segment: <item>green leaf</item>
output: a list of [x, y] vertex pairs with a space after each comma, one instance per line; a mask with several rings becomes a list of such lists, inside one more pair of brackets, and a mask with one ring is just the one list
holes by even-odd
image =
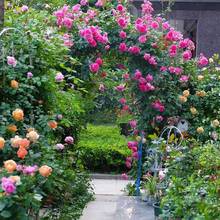
[[0, 202], [0, 211], [1, 211], [5, 208], [6, 204], [2, 202]]
[[5, 218], [7, 218], [11, 217], [11, 213], [8, 211], [5, 210], [1, 212], [0, 215]]

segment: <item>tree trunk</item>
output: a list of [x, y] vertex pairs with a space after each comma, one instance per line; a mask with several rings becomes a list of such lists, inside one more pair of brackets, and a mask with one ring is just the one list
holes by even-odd
[[3, 27], [4, 23], [4, 0], [0, 0], [0, 28]]

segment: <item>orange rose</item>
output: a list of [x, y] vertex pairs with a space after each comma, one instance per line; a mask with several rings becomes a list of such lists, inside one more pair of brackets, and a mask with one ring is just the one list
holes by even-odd
[[206, 92], [202, 90], [203, 91], [198, 91], [197, 90], [196, 95], [200, 97], [205, 97], [206, 96]]
[[51, 175], [52, 172], [52, 168], [46, 165], [44, 165], [39, 168], [39, 172], [43, 177], [47, 177]]
[[53, 129], [56, 129], [57, 127], [57, 122], [55, 121], [49, 121], [48, 124], [49, 127]]
[[30, 143], [30, 141], [28, 139], [24, 138], [25, 139], [21, 139], [19, 142], [19, 147], [22, 147], [27, 149], [29, 147]]
[[2, 150], [3, 149], [5, 145], [5, 141], [4, 138], [0, 137], [0, 149]]
[[18, 89], [19, 87], [19, 83], [15, 80], [11, 80], [11, 87], [15, 89]]
[[19, 147], [19, 150], [17, 152], [17, 156], [22, 159], [26, 158], [25, 157], [28, 153], [28, 151], [23, 147]]
[[12, 124], [13, 125], [8, 125], [7, 128], [7, 130], [13, 133], [15, 133], [17, 130], [17, 126]]
[[17, 166], [16, 162], [12, 160], [8, 160], [4, 162], [4, 166], [6, 170], [10, 173], [11, 173], [16, 170]]
[[187, 102], [187, 97], [183, 96], [179, 96], [179, 100], [182, 104], [183, 103]]
[[12, 114], [12, 115], [14, 119], [14, 120], [18, 121], [22, 121], [24, 118], [24, 114], [23, 110], [19, 109], [15, 109]]

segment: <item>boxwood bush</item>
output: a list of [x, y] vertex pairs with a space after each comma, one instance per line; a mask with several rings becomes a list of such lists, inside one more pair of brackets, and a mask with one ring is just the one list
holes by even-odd
[[129, 154], [129, 150], [127, 147], [127, 138], [120, 135], [119, 128], [115, 125], [96, 125], [88, 124], [87, 129], [82, 132], [78, 146], [80, 157], [86, 167], [90, 170], [94, 172], [117, 172], [126, 170], [125, 163], [125, 159]]

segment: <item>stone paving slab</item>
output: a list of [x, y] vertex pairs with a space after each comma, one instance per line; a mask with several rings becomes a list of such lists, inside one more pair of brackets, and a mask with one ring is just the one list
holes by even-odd
[[125, 196], [107, 195], [96, 195], [96, 197], [95, 201], [89, 203], [87, 208], [84, 211], [84, 213], [80, 220], [154, 220], [154, 215], [153, 210], [152, 208], [147, 206], [146, 203], [140, 201], [138, 198], [134, 197]]
[[94, 188], [95, 196], [95, 200], [89, 203], [87, 207], [86, 207], [80, 220], [154, 220], [153, 208], [148, 206], [137, 197], [126, 196], [122, 190], [125, 188], [128, 183], [133, 183], [133, 181], [126, 180], [110, 179], [93, 179], [92, 184]]
[[124, 193], [123, 191], [127, 185], [127, 184], [132, 183], [134, 183], [134, 181], [125, 180], [107, 179], [93, 179], [92, 182], [92, 184], [95, 194], [110, 195], [125, 195], [125, 191]]

